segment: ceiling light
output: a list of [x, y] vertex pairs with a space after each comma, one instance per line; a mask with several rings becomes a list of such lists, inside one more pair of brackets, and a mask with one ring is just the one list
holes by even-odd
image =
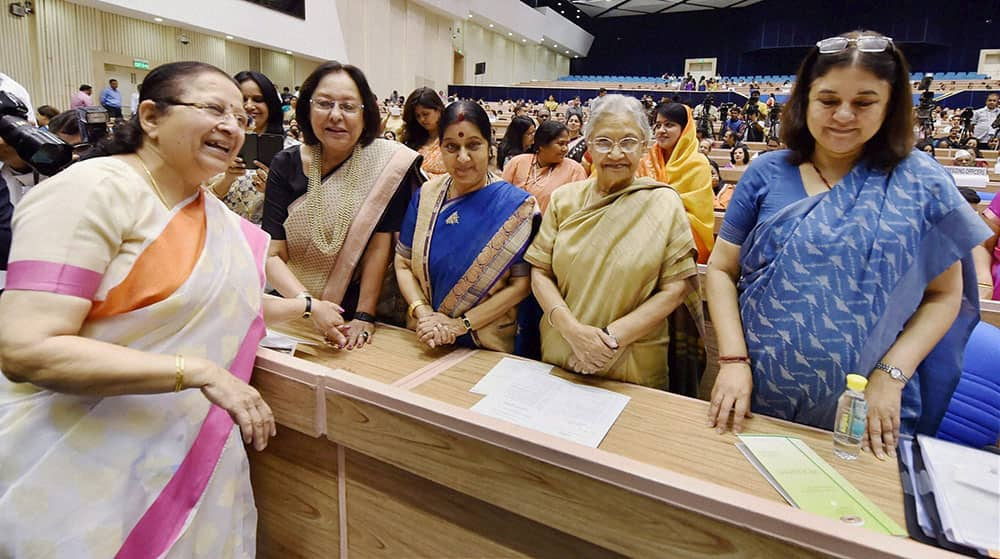
[[527, 40], [523, 38], [522, 37], [522, 42], [526, 42]]
[[291, 55], [293, 51], [287, 50], [284, 52], [289, 55]]
[[512, 36], [513, 35], [512, 32], [508, 32], [508, 36]]
[[493, 28], [495, 26], [492, 24], [493, 23], [489, 24], [489, 28]]
[[568, 54], [571, 52], [568, 50], [566, 50], [565, 53]]
[[159, 17], [154, 17], [154, 21], [157, 22], [162, 22], [164, 21], [163, 18]]
[[225, 38], [228, 40], [233, 40], [234, 38], [234, 37], [230, 35], [226, 35]]

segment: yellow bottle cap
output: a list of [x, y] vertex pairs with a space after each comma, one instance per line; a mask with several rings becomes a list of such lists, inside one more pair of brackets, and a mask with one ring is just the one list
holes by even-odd
[[865, 390], [868, 382], [868, 379], [863, 376], [856, 374], [848, 374], [846, 378], [848, 388], [859, 392]]

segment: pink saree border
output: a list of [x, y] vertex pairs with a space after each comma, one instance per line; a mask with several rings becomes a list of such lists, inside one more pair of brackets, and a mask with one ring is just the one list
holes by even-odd
[[[214, 472], [234, 424], [228, 412], [213, 404], [190, 450], [163, 490], [129, 534], [116, 555], [116, 559], [140, 559], [161, 557], [179, 536], [192, 510], [200, 500]], [[265, 334], [262, 306], [257, 316], [251, 324], [230, 367], [231, 372], [242, 381], [249, 383], [259, 342]], [[262, 289], [264, 284], [264, 262], [269, 235], [241, 218], [240, 227], [253, 255], [257, 267]]]
[[7, 273], [6, 290], [41, 291], [74, 296], [91, 300], [97, 291], [103, 276], [100, 272], [67, 264], [38, 260], [21, 260], [9, 263]]

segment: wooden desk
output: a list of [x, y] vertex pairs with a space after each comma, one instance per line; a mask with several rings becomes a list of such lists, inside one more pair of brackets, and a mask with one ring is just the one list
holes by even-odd
[[[735, 448], [733, 434], [717, 435], [703, 425], [707, 403], [636, 386], [560, 373], [571, 379], [628, 394], [633, 398], [599, 449], [593, 449], [477, 414], [466, 409], [480, 398], [467, 390], [503, 356], [489, 351], [421, 351], [408, 332], [380, 326], [372, 348], [340, 354], [322, 346], [300, 359], [262, 349], [258, 353], [254, 382], [275, 411], [281, 431], [264, 453], [249, 451], [259, 518], [259, 557], [694, 557], [717, 556], [742, 557], [946, 557], [947, 553], [909, 540], [883, 536], [789, 507]], [[903, 522], [899, 481], [894, 461], [879, 462], [867, 454], [852, 464], [832, 457], [829, 433], [758, 416], [749, 421], [748, 432], [775, 432], [799, 435], [897, 522]], [[391, 364], [404, 365], [391, 385], [381, 381]]]

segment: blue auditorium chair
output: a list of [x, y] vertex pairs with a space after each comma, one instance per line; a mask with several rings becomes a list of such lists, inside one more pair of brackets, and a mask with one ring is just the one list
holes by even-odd
[[1000, 329], [988, 323], [980, 322], [971, 335], [965, 350], [962, 376], [937, 433], [938, 438], [978, 448], [997, 443], [1000, 432]]

